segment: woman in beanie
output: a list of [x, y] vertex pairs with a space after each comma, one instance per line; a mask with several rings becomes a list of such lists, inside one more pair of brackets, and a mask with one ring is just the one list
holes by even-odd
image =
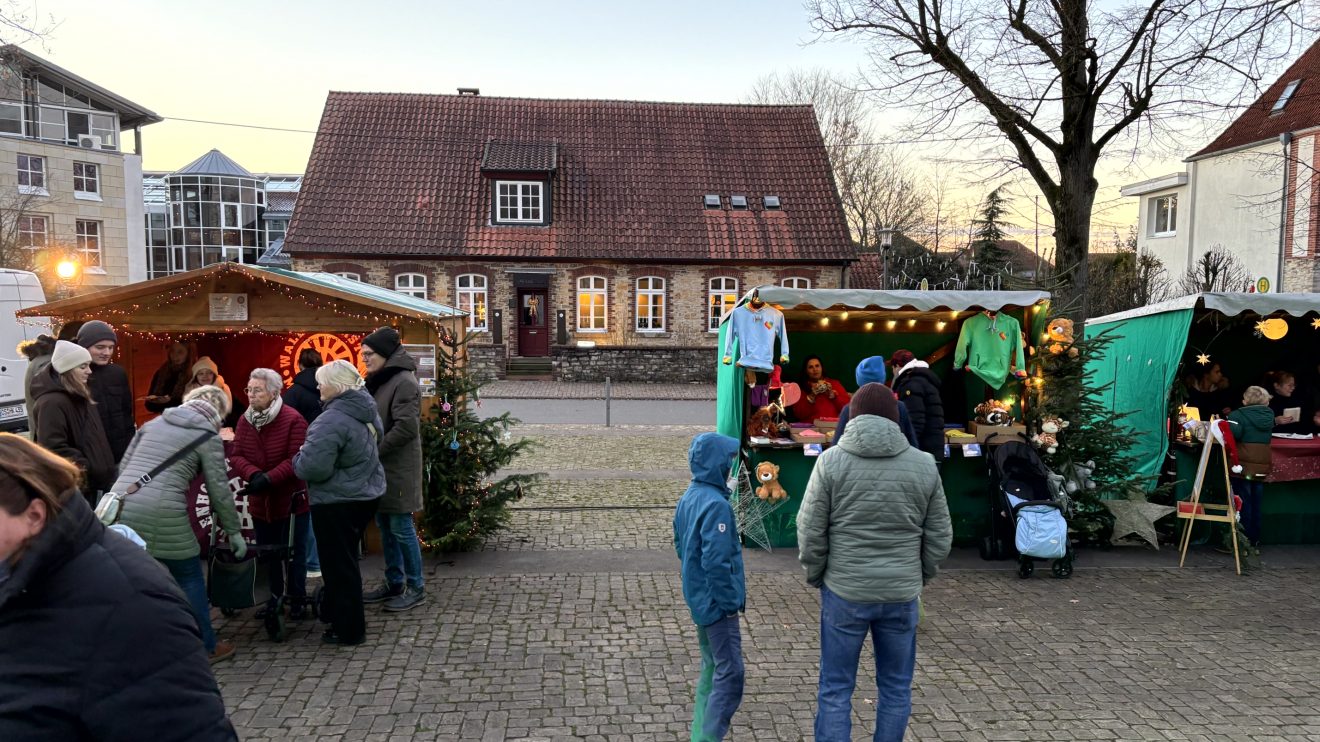
[[116, 461], [88, 386], [92, 360], [90, 353], [80, 345], [62, 340], [56, 343], [49, 365], [35, 375], [32, 383], [34, 428], [33, 440], [77, 465], [85, 477], [84, 495], [94, 507], [101, 493], [111, 490], [116, 473]]
[[910, 446], [898, 426], [900, 406], [889, 387], [869, 382], [852, 397], [850, 425], [838, 444], [821, 453], [813, 470], [798, 514], [797, 531], [800, 556], [808, 584], [821, 590], [821, 655], [815, 739], [825, 742], [846, 742], [851, 739], [852, 698], [860, 654], [867, 635], [873, 638], [877, 683], [875, 740], [902, 741], [911, 711], [911, 687], [915, 663], [918, 602], [924, 584], [933, 578], [951, 546], [952, 526], [938, 470], [931, 456]]
[[227, 409], [232, 410], [233, 406], [233, 396], [231, 391], [224, 379], [219, 373], [218, 365], [208, 356], [202, 356], [192, 365], [190, 378], [185, 387], [185, 394], [203, 386], [212, 386], [222, 390], [227, 399], [228, 404]]
[[385, 490], [385, 476], [376, 447], [384, 432], [374, 401], [363, 389], [364, 381], [353, 365], [341, 359], [320, 367], [316, 373], [324, 412], [309, 426], [303, 446], [293, 459], [294, 474], [307, 484], [325, 591], [320, 619], [332, 625], [321, 637], [327, 644], [356, 645], [365, 641], [365, 618], [361, 578], [355, 549]]
[[117, 345], [117, 337], [109, 324], [94, 319], [82, 325], [76, 336], [77, 344], [87, 349], [92, 357], [92, 374], [88, 384], [93, 399], [96, 403], [104, 431], [109, 442], [116, 464], [121, 460], [135, 432], [132, 391], [128, 377], [124, 369], [112, 361]]

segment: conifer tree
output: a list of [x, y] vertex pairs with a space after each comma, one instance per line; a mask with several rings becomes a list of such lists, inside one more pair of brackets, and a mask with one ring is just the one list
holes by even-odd
[[998, 244], [1005, 239], [1005, 228], [1013, 226], [1004, 220], [1010, 200], [1002, 193], [1002, 186], [994, 189], [986, 196], [977, 218], [973, 223], [974, 229], [973, 254], [981, 272], [987, 276], [1000, 277], [1011, 272], [1008, 253]]

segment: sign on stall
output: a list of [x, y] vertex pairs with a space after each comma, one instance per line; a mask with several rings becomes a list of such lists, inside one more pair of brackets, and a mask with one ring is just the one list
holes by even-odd
[[437, 372], [436, 363], [436, 345], [403, 344], [403, 348], [417, 361], [418, 366], [416, 374], [422, 395], [433, 397], [436, 393]]
[[209, 317], [211, 321], [248, 321], [249, 316], [247, 295], [240, 293], [211, 293], [209, 297]]

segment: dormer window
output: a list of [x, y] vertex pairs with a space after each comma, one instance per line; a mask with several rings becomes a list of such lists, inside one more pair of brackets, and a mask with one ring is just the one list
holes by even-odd
[[496, 180], [495, 185], [495, 224], [545, 224], [543, 198], [545, 183], [538, 181], [518, 181]]
[[492, 140], [487, 142], [482, 162], [482, 173], [492, 184], [491, 223], [499, 225], [548, 225], [551, 221], [551, 187], [558, 160], [558, 145], [553, 143], [519, 142], [505, 142]]

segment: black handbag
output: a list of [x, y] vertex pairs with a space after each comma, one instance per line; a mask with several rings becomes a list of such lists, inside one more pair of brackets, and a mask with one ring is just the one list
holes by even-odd
[[211, 604], [226, 611], [239, 610], [266, 603], [272, 598], [268, 572], [255, 552], [243, 560], [236, 560], [231, 551], [212, 548], [209, 560], [208, 591]]

